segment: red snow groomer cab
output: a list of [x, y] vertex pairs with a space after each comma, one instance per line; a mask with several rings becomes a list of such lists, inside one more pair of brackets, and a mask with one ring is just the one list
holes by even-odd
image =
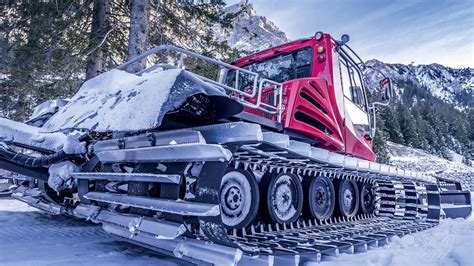
[[[335, 152], [349, 155], [372, 161], [376, 161], [376, 156], [372, 150], [373, 122], [370, 115], [365, 86], [362, 77], [362, 72], [360, 66], [364, 64], [355, 53], [344, 43], [348, 41], [348, 35], [343, 36], [342, 41], [335, 40], [328, 34], [317, 32], [313, 37], [294, 41], [283, 45], [259, 52], [240, 59], [233, 63], [237, 67], [259, 74], [258, 78], [236, 70], [230, 70], [220, 78], [225, 78], [224, 83], [230, 87], [237, 88], [243, 93], [238, 94], [245, 106], [244, 112], [237, 115], [241, 119], [258, 123], [267, 127], [283, 131], [295, 139], [301, 139], [318, 147]], [[384, 78], [380, 84], [388, 99], [392, 94], [389, 78]], [[264, 87], [258, 91], [251, 88]]]

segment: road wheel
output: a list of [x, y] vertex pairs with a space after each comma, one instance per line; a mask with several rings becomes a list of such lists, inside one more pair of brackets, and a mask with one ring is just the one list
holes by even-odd
[[328, 177], [324, 176], [319, 176], [317, 177], [306, 177], [305, 180], [304, 192], [306, 199], [305, 198], [304, 211], [305, 215], [311, 218], [315, 218], [321, 220], [329, 219], [333, 214], [335, 206], [335, 192], [334, 187], [331, 181]]
[[335, 181], [335, 185], [337, 193], [337, 215], [344, 216], [350, 218], [356, 216], [359, 208], [360, 196], [359, 190], [355, 181], [347, 179], [339, 179]]
[[221, 213], [222, 221], [228, 229], [239, 229], [247, 226], [254, 220], [258, 211], [259, 203], [259, 188], [255, 178], [251, 172], [240, 169], [228, 169], [222, 179], [220, 197]]
[[262, 215], [264, 219], [274, 222], [284, 224], [292, 223], [298, 219], [301, 213], [303, 205], [303, 191], [300, 179], [297, 175], [288, 173], [283, 173], [279, 174], [267, 174], [263, 176], [260, 184], [260, 188], [262, 199]]

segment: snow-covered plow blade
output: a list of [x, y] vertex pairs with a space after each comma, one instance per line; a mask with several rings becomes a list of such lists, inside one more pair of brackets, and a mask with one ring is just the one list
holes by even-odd
[[438, 182], [440, 189], [440, 195], [441, 209], [443, 210], [445, 218], [466, 218], [470, 216], [472, 212], [471, 197], [471, 191], [463, 190], [461, 184], [457, 182], [450, 180], [438, 178]]
[[211, 122], [234, 115], [240, 112], [243, 107], [235, 101], [229, 98], [222, 89], [210, 85], [198, 78], [193, 74], [181, 69], [171, 69], [138, 75], [132, 74], [119, 70], [112, 70], [84, 83], [78, 93], [43, 126], [41, 130], [50, 132], [80, 129], [97, 132], [135, 132], [154, 129], [161, 127], [173, 128], [181, 126], [180, 122], [199, 124], [205, 122]]

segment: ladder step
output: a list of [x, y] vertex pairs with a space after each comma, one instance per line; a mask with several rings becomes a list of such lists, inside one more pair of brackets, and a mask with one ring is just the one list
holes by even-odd
[[85, 199], [115, 204], [125, 205], [145, 209], [189, 216], [218, 216], [220, 212], [219, 206], [210, 204], [185, 201], [179, 201], [167, 199], [151, 198], [137, 196], [133, 196], [109, 193], [101, 192], [90, 192], [84, 195]]

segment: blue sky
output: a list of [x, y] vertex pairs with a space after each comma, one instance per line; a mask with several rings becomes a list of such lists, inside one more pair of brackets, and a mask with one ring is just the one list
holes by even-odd
[[[250, 0], [259, 14], [263, 15], [270, 19], [292, 39], [296, 39], [308, 36], [319, 30], [330, 33], [336, 38], [345, 33], [349, 34], [351, 38], [350, 44], [365, 60], [375, 58], [389, 63], [422, 64], [438, 63], [453, 67], [474, 67], [474, 0], [453, 0], [449, 1], [431, 0], [345, 0], [310, 0], [290, 1]], [[227, 3], [236, 3], [241, 1], [232, 0]]]

